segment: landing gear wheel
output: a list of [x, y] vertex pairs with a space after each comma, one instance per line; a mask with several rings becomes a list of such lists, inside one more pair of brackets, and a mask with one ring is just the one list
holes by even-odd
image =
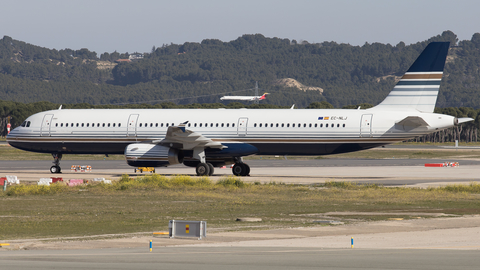
[[208, 176], [212, 176], [214, 172], [214, 166], [210, 163], [206, 163], [209, 167], [209, 172]]
[[248, 175], [250, 171], [250, 167], [246, 164], [244, 163], [237, 163], [233, 166], [232, 171], [232, 173], [236, 176], [246, 176]]
[[249, 176], [250, 174], [250, 168], [248, 164], [243, 163], [246, 168], [246, 170], [245, 175], [242, 176]]
[[54, 165], [50, 168], [50, 172], [53, 173], [61, 173], [60, 160], [61, 160], [63, 155], [60, 153], [52, 153], [52, 157], [54, 158], [54, 162], [53, 160]]
[[50, 168], [50, 172], [53, 173], [61, 173], [61, 169], [60, 166], [54, 165]]
[[199, 163], [196, 167], [196, 172], [198, 176], [208, 176], [210, 172], [210, 166], [205, 163]]

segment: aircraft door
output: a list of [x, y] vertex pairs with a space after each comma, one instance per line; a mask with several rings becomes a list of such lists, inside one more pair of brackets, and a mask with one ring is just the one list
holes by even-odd
[[248, 118], [239, 118], [238, 123], [237, 130], [237, 134], [240, 136], [246, 136], [247, 132], [247, 130]]
[[360, 137], [372, 137], [372, 119], [373, 115], [371, 114], [366, 114], [362, 115], [360, 126]]
[[137, 122], [139, 115], [137, 114], [131, 114], [129, 117], [127, 127], [127, 136], [136, 136], [136, 130]]
[[50, 131], [51, 123], [53, 116], [53, 114], [46, 114], [43, 119], [41, 129], [41, 136], [50, 136]]

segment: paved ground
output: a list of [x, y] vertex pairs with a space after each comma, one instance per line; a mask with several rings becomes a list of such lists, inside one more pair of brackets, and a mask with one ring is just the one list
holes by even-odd
[[[363, 183], [375, 183], [390, 186], [410, 186], [423, 187], [444, 185], [454, 183], [469, 183], [473, 181], [480, 181], [480, 161], [474, 160], [460, 160], [460, 167], [432, 168], [423, 167], [425, 163], [432, 163], [445, 162], [441, 160], [394, 159], [390, 160], [350, 159], [339, 159], [335, 160], [328, 159], [324, 160], [247, 160], [251, 167], [250, 177], [243, 177], [242, 180], [253, 182], [258, 181], [263, 183], [272, 181], [289, 183], [306, 184], [324, 183], [326, 181], [353, 181]], [[108, 161], [63, 161], [62, 165], [64, 169], [62, 174], [53, 175], [47, 170], [52, 163], [48, 161], [0, 161], [0, 175], [15, 175], [22, 181], [35, 182], [42, 178], [55, 176], [66, 179], [92, 179], [96, 178], [117, 179], [123, 174], [128, 174], [132, 176], [141, 175], [133, 173], [133, 169], [123, 161], [106, 160]], [[194, 168], [186, 167], [181, 164], [165, 168], [157, 168], [157, 173], [168, 175], [184, 174], [194, 176]], [[74, 164], [81, 165], [91, 165], [93, 169], [91, 173], [72, 173], [69, 168]], [[222, 169], [216, 168], [212, 179], [215, 180], [232, 175], [230, 168]]]
[[[175, 269], [345, 269], [478, 269], [480, 244], [480, 216], [373, 222], [368, 222], [336, 226], [323, 226], [263, 231], [252, 231], [208, 233], [205, 240], [195, 240], [184, 238], [169, 239], [168, 237], [132, 236], [115, 240], [52, 241], [13, 241], [11, 250], [0, 250], [1, 267], [7, 269]], [[149, 239], [153, 239], [153, 253], [149, 252]], [[354, 249], [350, 248], [352, 236], [354, 240]]]

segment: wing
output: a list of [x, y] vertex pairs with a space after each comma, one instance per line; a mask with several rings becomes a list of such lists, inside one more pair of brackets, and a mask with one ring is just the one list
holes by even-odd
[[191, 150], [198, 147], [223, 149], [228, 147], [218, 142], [214, 142], [214, 141], [204, 136], [199, 133], [186, 129], [185, 126], [186, 122], [178, 126], [170, 126], [167, 130], [165, 139], [152, 142], [161, 145], [179, 149], [184, 150]]

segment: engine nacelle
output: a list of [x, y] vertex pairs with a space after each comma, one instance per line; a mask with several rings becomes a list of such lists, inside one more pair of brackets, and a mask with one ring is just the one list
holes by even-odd
[[183, 153], [179, 150], [154, 144], [134, 143], [136, 144], [131, 144], [126, 147], [124, 152], [128, 165], [136, 167], [162, 167], [182, 163], [183, 161]]

